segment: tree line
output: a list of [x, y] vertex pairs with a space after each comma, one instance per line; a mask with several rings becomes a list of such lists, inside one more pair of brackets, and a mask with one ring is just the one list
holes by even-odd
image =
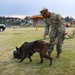
[[[15, 24], [16, 25], [27, 24], [28, 22], [28, 17], [26, 17], [23, 19], [19, 18], [7, 17], [0, 17], [0, 24], [4, 24], [9, 26], [13, 26]], [[73, 22], [74, 18], [72, 17], [67, 16], [67, 17], [64, 18], [65, 22], [69, 23]]]

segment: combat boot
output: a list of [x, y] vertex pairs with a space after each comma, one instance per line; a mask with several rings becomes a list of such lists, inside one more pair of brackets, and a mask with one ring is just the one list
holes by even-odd
[[57, 54], [56, 58], [60, 58], [60, 53], [57, 53]]

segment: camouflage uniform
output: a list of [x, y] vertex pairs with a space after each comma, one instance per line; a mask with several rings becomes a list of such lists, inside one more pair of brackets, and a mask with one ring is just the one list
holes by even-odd
[[[64, 37], [63, 32], [65, 32], [65, 22], [63, 18], [62, 19], [61, 15], [53, 13], [51, 13], [51, 17], [49, 18], [44, 18], [44, 22], [46, 23], [45, 30], [44, 34], [49, 35], [50, 39], [50, 42], [53, 42], [55, 39], [56, 37], [57, 39], [56, 49], [58, 53], [61, 53], [62, 49], [62, 45], [64, 40]], [[49, 52], [51, 53], [53, 51], [54, 47], [54, 45], [51, 45], [49, 48]]]

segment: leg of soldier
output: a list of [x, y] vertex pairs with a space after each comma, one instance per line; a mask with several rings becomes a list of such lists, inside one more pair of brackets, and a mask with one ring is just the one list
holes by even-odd
[[[56, 35], [56, 30], [52, 30], [50, 33], [49, 37], [50, 37], [49, 43], [50, 42], [51, 43], [55, 41]], [[54, 49], [54, 45], [50, 45], [48, 52], [48, 55], [51, 56], [51, 54]]]
[[59, 58], [60, 56], [61, 51], [62, 53], [62, 47], [64, 39], [64, 35], [60, 32], [58, 30], [57, 35], [57, 44], [56, 44], [57, 56], [55, 57]]

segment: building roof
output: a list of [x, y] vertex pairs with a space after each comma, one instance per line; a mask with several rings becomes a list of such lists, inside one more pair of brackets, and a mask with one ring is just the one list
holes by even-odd
[[39, 15], [35, 15], [37, 16], [32, 16], [28, 18], [30, 19], [43, 19], [43, 16]]

